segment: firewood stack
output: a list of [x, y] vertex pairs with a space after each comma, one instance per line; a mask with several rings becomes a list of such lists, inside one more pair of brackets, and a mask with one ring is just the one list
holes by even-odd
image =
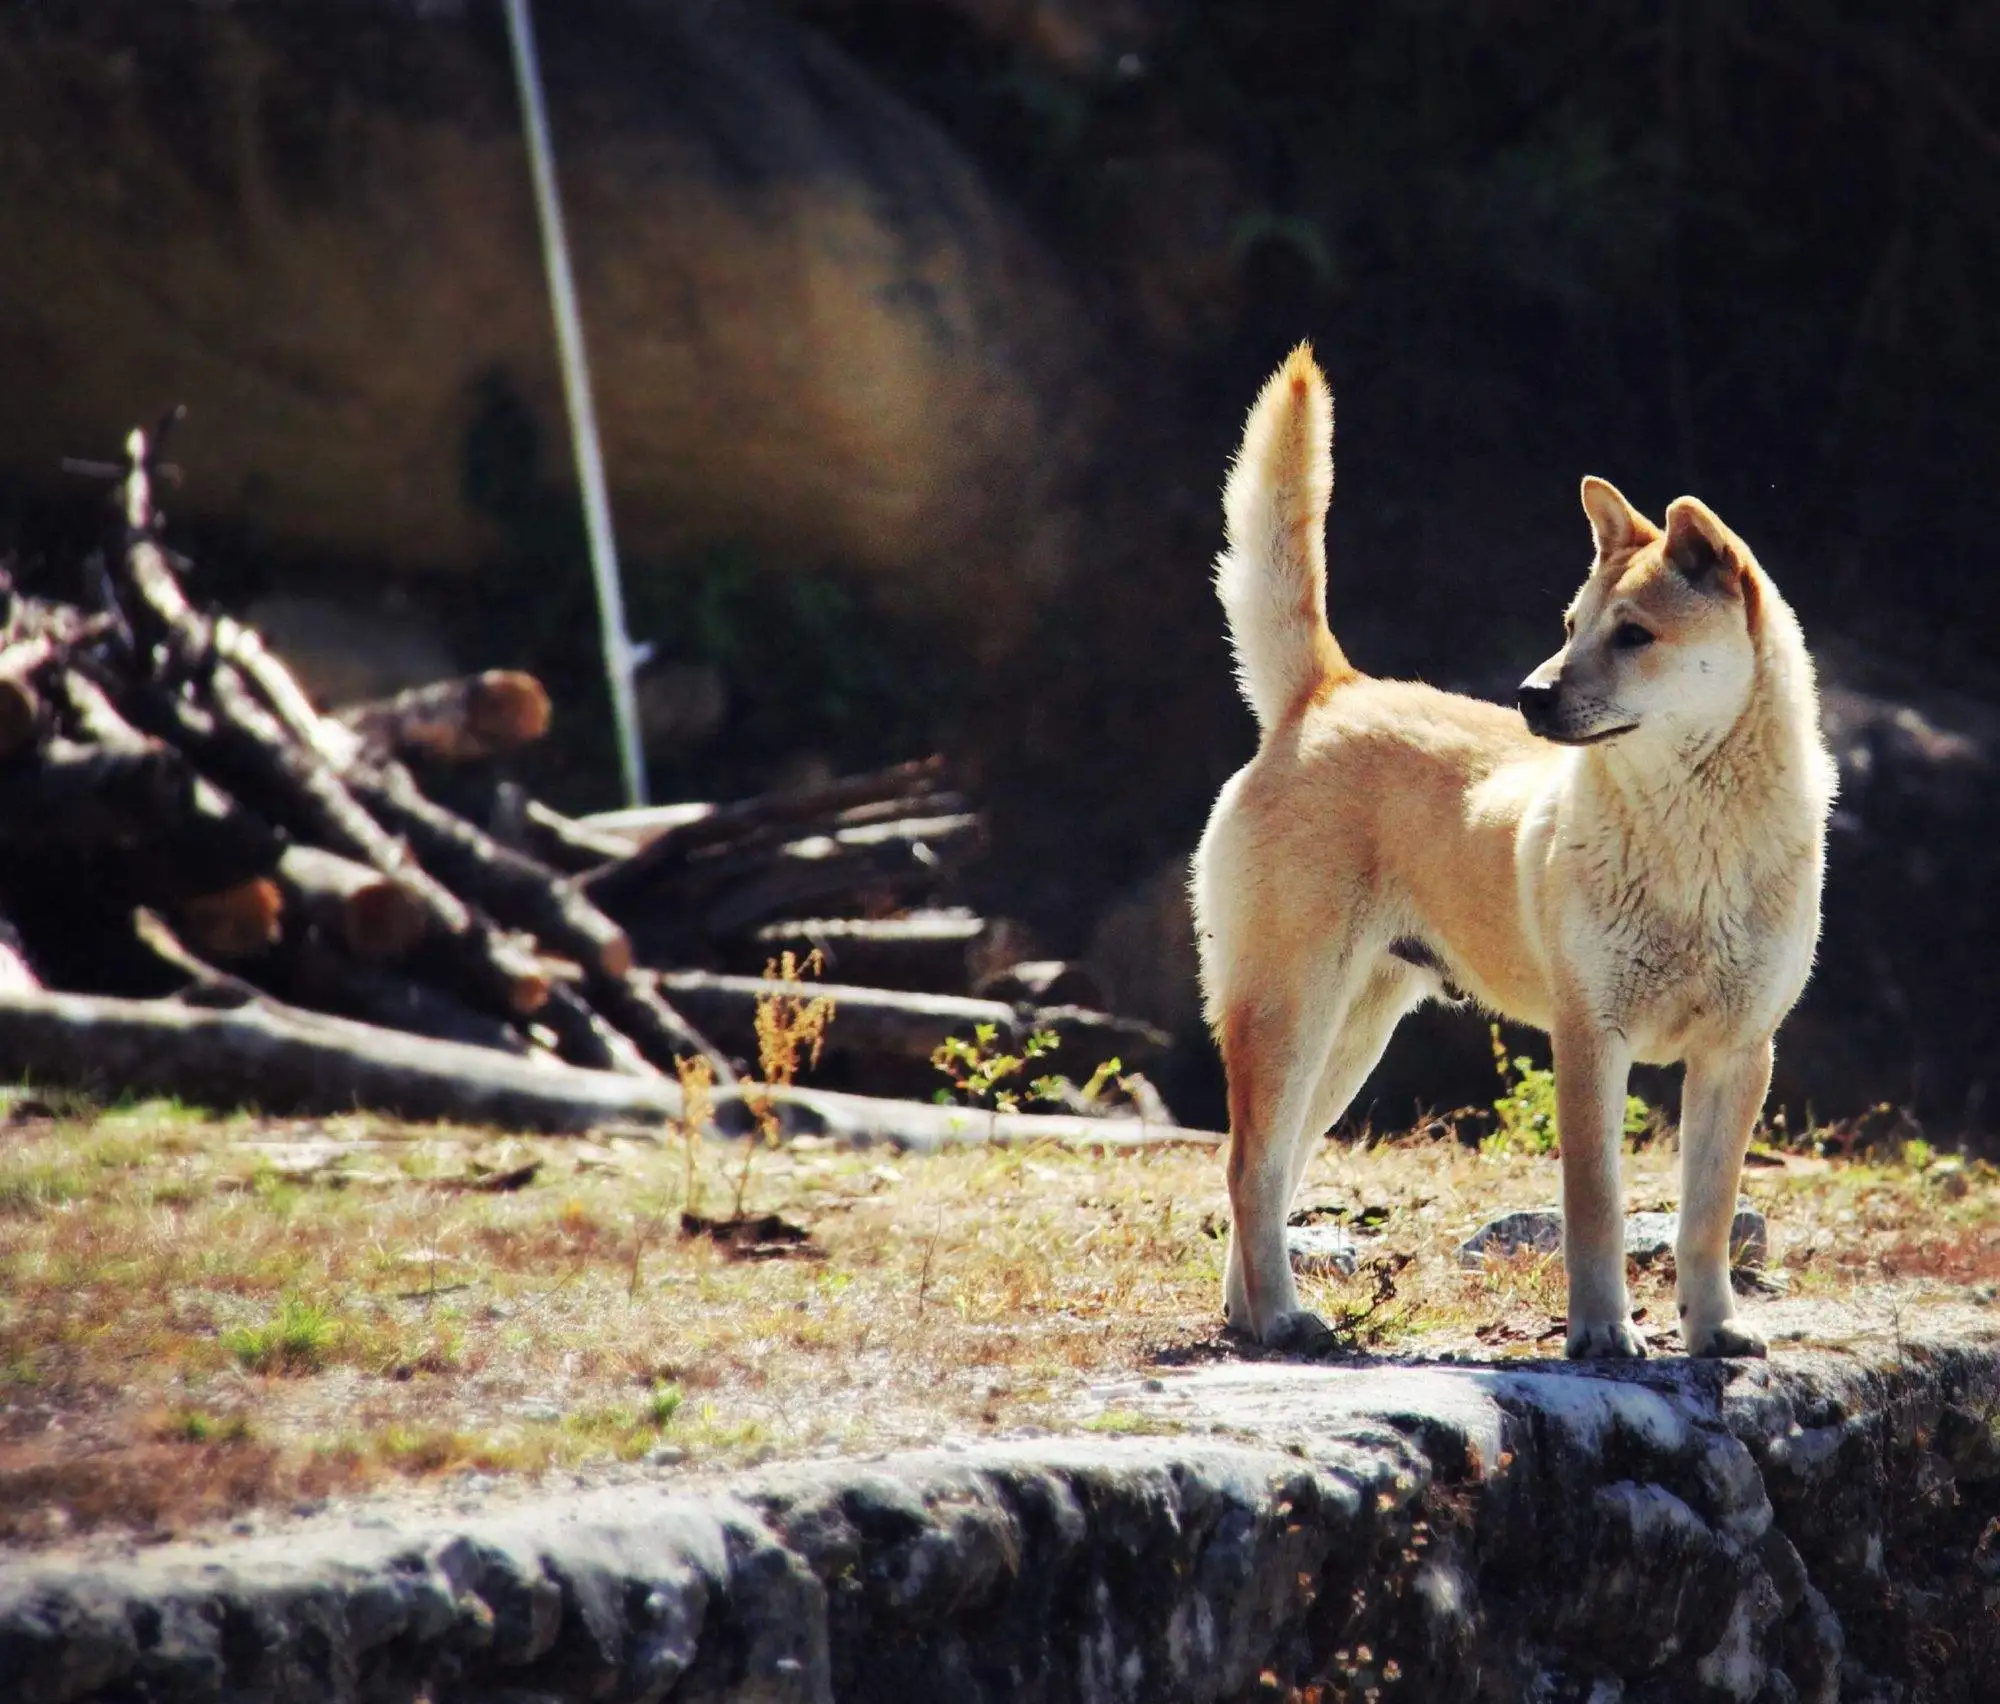
[[[154, 443], [135, 430], [118, 473], [117, 535], [91, 570], [97, 608], [40, 601], [0, 581], [0, 1071], [272, 1106], [358, 1105], [558, 1127], [588, 1120], [509, 1112], [504, 1092], [540, 1086], [520, 1070], [563, 1065], [659, 1085], [635, 1107], [668, 1106], [677, 1061], [699, 1053], [726, 1086], [756, 1057], [755, 1012], [772, 962], [818, 950], [837, 1008], [826, 1065], [834, 1088], [926, 1099], [942, 1084], [928, 1057], [944, 1036], [992, 1023], [1000, 1046], [1043, 1028], [1062, 1038], [1046, 1069], [1080, 1082], [1112, 1055], [1138, 1067], [1165, 1040], [1146, 1026], [1032, 994], [1051, 980], [993, 963], [997, 933], [955, 900], [954, 879], [980, 843], [981, 819], [934, 759], [737, 803], [680, 805], [573, 820], [478, 769], [546, 732], [551, 704], [532, 676], [499, 670], [323, 715], [251, 628], [192, 605], [156, 523]], [[1001, 973], [1001, 1000], [966, 998], [980, 971]], [[430, 1085], [414, 1096], [393, 1086], [406, 1066]], [[602, 1085], [562, 1078], [593, 1107]]]

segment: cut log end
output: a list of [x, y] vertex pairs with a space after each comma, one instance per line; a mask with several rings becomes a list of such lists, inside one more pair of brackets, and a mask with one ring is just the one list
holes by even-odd
[[547, 691], [533, 675], [517, 670], [491, 670], [473, 679], [466, 706], [467, 731], [489, 750], [506, 752], [544, 737], [551, 723], [551, 703]]
[[635, 954], [629, 937], [621, 927], [602, 941], [597, 956], [598, 967], [606, 977], [622, 979], [635, 968]]
[[401, 958], [418, 944], [426, 934], [427, 920], [422, 902], [401, 884], [385, 877], [355, 890], [344, 903], [341, 936], [349, 950], [364, 961], [386, 961]]
[[221, 891], [180, 900], [174, 907], [174, 920], [190, 946], [205, 957], [224, 961], [255, 957], [269, 950], [279, 939], [284, 909], [281, 890], [273, 880], [258, 876]]

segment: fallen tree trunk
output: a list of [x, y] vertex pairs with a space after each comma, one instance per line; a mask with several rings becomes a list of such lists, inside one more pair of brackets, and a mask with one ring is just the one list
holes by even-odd
[[0, 1072], [88, 1089], [173, 1096], [223, 1109], [252, 1107], [273, 1113], [325, 1115], [364, 1109], [414, 1120], [444, 1120], [554, 1133], [577, 1132], [618, 1121], [659, 1122], [679, 1116], [678, 1084], [515, 1058], [486, 1048], [426, 1038], [260, 1000], [222, 1011], [172, 1001], [51, 993], [0, 993]]
[[[561, 1135], [622, 1123], [659, 1124], [679, 1118], [683, 1102], [678, 1082], [541, 1062], [291, 1008], [261, 997], [223, 1008], [156, 999], [0, 990], [0, 1073], [83, 1089], [171, 1096], [217, 1109], [324, 1116], [363, 1110], [419, 1121], [439, 1120]], [[716, 1130], [737, 1135], [756, 1127], [755, 1102], [768, 1099], [788, 1132], [925, 1150], [965, 1143], [1029, 1144], [1051, 1142], [1097, 1147], [1219, 1143], [1214, 1133], [1142, 1126], [1138, 1121], [988, 1112], [811, 1090], [724, 1087], [714, 1093]]]

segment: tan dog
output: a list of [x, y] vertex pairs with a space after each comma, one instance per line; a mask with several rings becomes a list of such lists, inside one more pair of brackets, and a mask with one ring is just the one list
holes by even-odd
[[1299, 1303], [1284, 1241], [1287, 1207], [1318, 1139], [1344, 1112], [1405, 1012], [1448, 987], [1551, 1035], [1557, 1076], [1571, 1357], [1643, 1356], [1624, 1281], [1620, 1134], [1629, 1063], [1686, 1061], [1677, 1283], [1683, 1339], [1691, 1355], [1762, 1355], [1763, 1343], [1735, 1319], [1726, 1246], [1744, 1149], [1769, 1084], [1773, 1034], [1806, 984], [1818, 935], [1824, 835], [1836, 774], [1820, 734], [1813, 670], [1795, 618], [1741, 540], [1693, 497], [1671, 504], [1663, 533], [1599, 478], [1581, 486], [1597, 558], [1566, 616], [1567, 643], [1520, 686], [1519, 711], [1357, 671], [1326, 625], [1323, 526], [1331, 490], [1332, 399], [1307, 347], [1301, 346], [1256, 399], [1225, 493], [1228, 546], [1216, 568], [1243, 689], [1263, 731], [1257, 756], [1223, 787], [1195, 859], [1193, 888], [1206, 1003], [1228, 1070], [1232, 1234], [1225, 1286], [1227, 1319], [1268, 1345], [1312, 1348], [1328, 1329]]

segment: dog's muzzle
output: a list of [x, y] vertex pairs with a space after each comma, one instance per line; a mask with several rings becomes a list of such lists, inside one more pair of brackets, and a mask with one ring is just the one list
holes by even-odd
[[1517, 705], [1530, 731], [1541, 736], [1549, 736], [1554, 728], [1559, 698], [1559, 689], [1555, 684], [1537, 681], [1531, 678], [1521, 683], [1517, 691]]

